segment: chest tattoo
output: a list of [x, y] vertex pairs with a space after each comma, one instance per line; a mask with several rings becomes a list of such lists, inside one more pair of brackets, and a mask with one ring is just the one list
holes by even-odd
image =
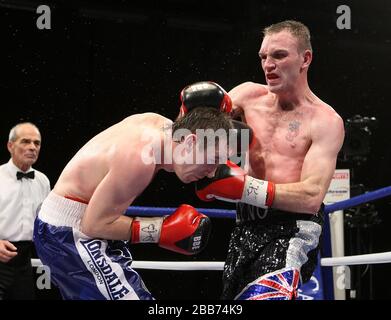
[[301, 122], [297, 120], [292, 120], [288, 125], [288, 131], [286, 135], [286, 140], [290, 141], [290, 142], [294, 140], [295, 137], [297, 137], [300, 131], [300, 128]]

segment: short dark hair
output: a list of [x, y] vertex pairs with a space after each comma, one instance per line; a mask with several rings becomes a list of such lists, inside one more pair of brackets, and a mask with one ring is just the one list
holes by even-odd
[[287, 20], [268, 26], [263, 29], [263, 36], [278, 33], [285, 30], [289, 31], [291, 34], [299, 40], [299, 51], [301, 52], [305, 50], [309, 50], [312, 51], [311, 38], [310, 32], [308, 27], [302, 23], [294, 20]]
[[197, 107], [192, 110], [188, 113], [183, 116], [176, 119], [172, 126], [172, 131], [174, 132], [179, 129], [187, 129], [195, 134], [197, 129], [211, 129], [215, 131], [222, 129], [228, 132], [229, 130], [233, 128], [228, 114], [221, 111], [215, 108], [207, 107]]
[[186, 129], [195, 134], [198, 133], [195, 131], [201, 129], [204, 130], [210, 130], [214, 132], [223, 130], [224, 134], [229, 138], [230, 129], [233, 129], [233, 127], [230, 116], [226, 113], [219, 110], [219, 109], [208, 107], [198, 107], [193, 109], [182, 117], [178, 117], [175, 121], [172, 126], [172, 132], [173, 138], [178, 129]]

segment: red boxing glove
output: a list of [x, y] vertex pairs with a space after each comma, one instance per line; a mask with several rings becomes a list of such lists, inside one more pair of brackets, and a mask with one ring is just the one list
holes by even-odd
[[198, 253], [203, 250], [207, 243], [211, 229], [211, 223], [209, 217], [199, 213], [195, 208], [189, 205], [183, 204], [170, 216], [149, 218], [147, 217], [135, 217], [131, 227], [131, 243], [157, 243], [160, 247], [186, 255], [193, 255]]
[[227, 163], [219, 166], [213, 178], [205, 178], [196, 182], [196, 193], [199, 198], [204, 201], [211, 201], [215, 199], [231, 202], [241, 202], [250, 204], [258, 207], [267, 208], [271, 206], [274, 200], [275, 188], [275, 184], [267, 181], [256, 179], [245, 174], [245, 172], [238, 166], [230, 161], [227, 161]]
[[209, 81], [202, 81], [204, 82], [199, 82], [186, 86], [181, 92], [180, 97], [181, 103], [180, 112], [179, 116], [181, 117], [188, 113], [192, 109], [198, 107], [211, 107], [219, 109], [223, 112], [230, 113], [232, 109], [232, 103], [231, 99], [225, 90], [221, 86], [216, 83]]
[[196, 182], [196, 193], [199, 198], [204, 201], [213, 201], [215, 198], [220, 199], [220, 198], [224, 201], [234, 202], [238, 202], [242, 198], [243, 190], [245, 182], [245, 171], [231, 161], [227, 161], [227, 163], [219, 166], [218, 167], [213, 178], [205, 178], [201, 179]]

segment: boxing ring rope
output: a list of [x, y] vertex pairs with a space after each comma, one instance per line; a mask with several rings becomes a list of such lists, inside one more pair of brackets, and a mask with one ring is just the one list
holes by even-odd
[[[164, 270], [189, 271], [223, 271], [224, 261], [132, 261], [132, 268], [137, 269]], [[329, 267], [334, 266], [357, 265], [391, 263], [391, 251], [389, 252], [377, 253], [342, 257], [328, 258], [321, 258], [320, 262], [321, 266], [325, 266]], [[33, 267], [37, 267], [42, 266], [40, 259], [31, 259]]]
[[328, 258], [321, 258], [321, 266], [338, 266], [353, 265], [374, 264], [391, 263], [391, 251], [388, 252], [378, 253], [360, 255], [340, 257]]
[[[133, 261], [132, 266], [137, 269], [182, 270], [210, 270], [219, 271], [223, 270], [224, 262], [208, 261]], [[351, 265], [370, 264], [391, 263], [391, 251], [387, 252], [340, 257], [329, 258], [321, 258], [320, 262], [322, 266], [332, 266]], [[391, 186], [389, 186], [354, 197], [349, 199], [325, 206], [324, 212], [327, 214], [338, 210], [342, 210], [391, 195]], [[126, 215], [133, 216], [162, 216], [172, 214], [177, 208], [165, 207], [153, 207], [131, 206], [126, 210]], [[197, 208], [198, 211], [212, 218], [225, 218], [234, 219], [236, 216], [236, 210], [230, 210]], [[32, 259], [33, 266], [37, 267], [42, 265], [40, 259]]]
[[330, 213], [338, 210], [342, 210], [362, 204], [367, 202], [386, 197], [387, 196], [391, 195], [391, 186], [390, 186], [379, 189], [362, 194], [343, 201], [337, 202], [333, 204], [325, 206], [325, 213]]
[[[343, 201], [337, 202], [333, 204], [325, 206], [324, 211], [326, 214], [339, 210], [341, 210], [356, 206], [364, 203], [385, 197], [391, 195], [391, 186], [383, 188], [360, 195], [351, 198]], [[164, 207], [153, 207], [131, 206], [126, 210], [126, 215], [135, 216], [145, 216], [145, 217], [170, 215], [178, 208]], [[202, 208], [197, 208], [198, 211], [212, 218], [228, 218], [235, 219], [236, 215], [236, 211], [234, 210], [212, 209]]]
[[[135, 206], [131, 206], [126, 210], [126, 215], [133, 216], [153, 217], [160, 216], [169, 215], [173, 213], [177, 208], [169, 207], [149, 207]], [[212, 218], [225, 218], [236, 219], [236, 210], [213, 209], [201, 208], [197, 208], [197, 212], [198, 211]]]
[[[359, 255], [329, 258], [321, 258], [320, 262], [321, 266], [359, 265], [366, 264], [370, 264], [391, 263], [391, 252], [387, 252]], [[223, 270], [224, 262], [187, 262], [143, 261], [139, 261], [139, 264], [135, 263], [134, 268], [137, 264], [139, 268], [153, 269], [149, 263], [152, 263], [161, 270]], [[344, 200], [330, 205], [326, 205], [324, 209], [325, 214], [340, 210], [346, 209], [352, 207], [391, 195], [391, 186], [386, 187]], [[127, 215], [134, 216], [160, 216], [172, 214], [177, 208], [170, 208], [156, 207], [152, 208], [137, 206], [130, 206], [126, 212]], [[225, 218], [236, 219], [236, 210], [230, 210], [197, 208], [198, 211], [212, 218]]]
[[[137, 269], [162, 270], [187, 271], [222, 271], [224, 267], [224, 261], [132, 261], [132, 268]], [[320, 259], [320, 266], [325, 267], [377, 264], [391, 263], [391, 251], [386, 252], [338, 257], [326, 257]], [[386, 197], [391, 195], [391, 186], [389, 186], [342, 201], [329, 205], [325, 206], [324, 211], [326, 215], [333, 212], [357, 206], [367, 202]], [[171, 214], [178, 208], [164, 207], [148, 207], [132, 206], [127, 209], [125, 214], [131, 216], [162, 216]], [[202, 208], [197, 208], [198, 211], [212, 218], [221, 218], [236, 219], [236, 210], [229, 210]], [[31, 259], [32, 267], [44, 267], [39, 259]]]

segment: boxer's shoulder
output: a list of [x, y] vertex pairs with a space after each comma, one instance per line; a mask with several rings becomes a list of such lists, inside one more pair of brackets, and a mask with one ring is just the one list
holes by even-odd
[[242, 83], [235, 87], [229, 91], [229, 95], [233, 98], [238, 97], [250, 97], [266, 95], [269, 93], [268, 87], [267, 86], [262, 84], [249, 81]]
[[321, 100], [321, 99], [317, 98], [310, 106], [310, 109], [312, 109], [311, 115], [312, 115], [313, 122], [319, 122], [319, 121], [323, 122], [339, 124], [339, 125], [344, 122], [343, 121], [341, 117], [332, 106]]
[[313, 139], [318, 136], [321, 137], [325, 135], [330, 137], [334, 137], [336, 142], [343, 139], [344, 127], [344, 123], [342, 117], [328, 104], [319, 99], [312, 105], [311, 120], [311, 135]]
[[254, 105], [254, 103], [258, 104], [270, 95], [270, 93], [267, 86], [258, 83], [250, 82], [245, 82], [240, 84], [232, 89], [228, 93], [232, 99], [234, 112], [234, 117], [238, 117], [242, 113], [250, 106]]
[[156, 124], [158, 126], [159, 123], [161, 123], [167, 122], [172, 123], [173, 122], [169, 119], [157, 113], [151, 112], [144, 112], [146, 113], [141, 113], [132, 115], [124, 119], [121, 123], [125, 125], [129, 125], [129, 124], [133, 125], [144, 126], [150, 125], [152, 126]]
[[159, 143], [166, 130], [171, 128], [173, 121], [159, 114], [150, 112], [135, 115], [124, 119], [123, 121], [118, 124], [118, 134], [116, 134], [114, 129], [112, 135], [116, 140], [117, 138], [119, 144], [124, 145], [135, 148], [136, 151], [140, 150], [139, 147], [146, 144], [155, 142]]

